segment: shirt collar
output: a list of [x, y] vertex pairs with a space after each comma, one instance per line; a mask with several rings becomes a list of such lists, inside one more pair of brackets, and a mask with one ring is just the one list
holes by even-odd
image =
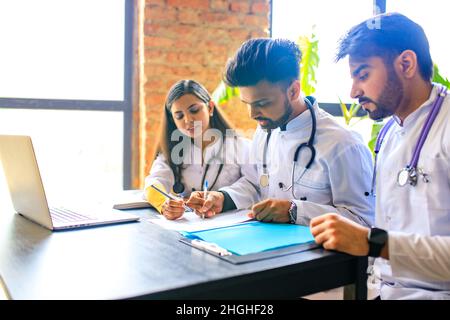
[[400, 127], [406, 128], [410, 126], [411, 124], [416, 122], [416, 121], [423, 113], [428, 111], [431, 107], [431, 106], [437, 97], [438, 91], [441, 87], [441, 85], [436, 83], [433, 83], [433, 85], [429, 98], [420, 106], [413, 112], [407, 116], [404, 120], [402, 125], [400, 118], [393, 114], [393, 118]]
[[[311, 113], [309, 109], [308, 108], [299, 115], [280, 128], [281, 131], [287, 131], [285, 132], [300, 130], [298, 129], [303, 129], [308, 127], [311, 126]], [[315, 113], [316, 117], [318, 116], [319, 110], [317, 101], [315, 101], [313, 105], [313, 109]]]

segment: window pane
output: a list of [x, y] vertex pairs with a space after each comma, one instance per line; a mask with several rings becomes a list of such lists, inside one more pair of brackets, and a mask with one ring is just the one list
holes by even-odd
[[5, 179], [1, 164], [0, 165], [0, 213], [2, 214], [5, 212], [12, 212], [13, 208], [8, 191], [8, 188]]
[[29, 0], [13, 1], [0, 1], [0, 42], [2, 46], [0, 53], [0, 97], [17, 98], [66, 99], [85, 100], [123, 100], [124, 58], [124, 19], [125, 5], [124, 0], [79, 0], [75, 1], [63, 0]]
[[372, 128], [374, 121], [367, 117], [361, 118], [362, 117], [353, 118], [348, 126], [346, 125], [344, 117], [335, 117], [335, 120], [342, 125], [347, 128], [360, 134], [362, 138], [366, 145], [368, 144], [371, 139], [371, 134]]
[[31, 136], [49, 202], [66, 205], [75, 202], [80, 199], [84, 201], [96, 200], [95, 197], [100, 194], [107, 195], [116, 193], [122, 189], [123, 171], [123, 112], [95, 111], [34, 110], [0, 109], [0, 134], [22, 134]]
[[387, 11], [392, 12], [398, 12], [407, 16], [422, 26], [428, 38], [430, 45], [430, 49], [433, 61], [438, 65], [441, 74], [450, 79], [450, 61], [448, 58], [448, 52], [446, 40], [448, 32], [445, 27], [445, 22], [448, 17], [448, 13], [450, 9], [450, 2], [439, 0], [430, 0], [426, 1], [420, 0], [387, 0]]
[[316, 96], [320, 102], [328, 102], [337, 103], [339, 97], [346, 102], [351, 101], [350, 96], [351, 84], [347, 60], [343, 60], [336, 64], [334, 58], [339, 38], [354, 25], [372, 16], [373, 8], [373, 0], [352, 0], [340, 1], [318, 0], [313, 1], [299, 0], [273, 0], [273, 6], [272, 37], [279, 38], [287, 38], [295, 42], [302, 35], [311, 35], [312, 26], [316, 24], [315, 33], [319, 41], [319, 51], [320, 61], [316, 76], [317, 80]]

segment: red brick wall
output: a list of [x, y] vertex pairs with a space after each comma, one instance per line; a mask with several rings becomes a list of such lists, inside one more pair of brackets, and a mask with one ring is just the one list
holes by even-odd
[[[225, 62], [246, 39], [257, 37], [267, 37], [269, 24], [269, 0], [145, 0], [145, 5], [141, 6], [143, 37], [141, 37], [142, 55], [141, 90], [140, 123], [141, 132], [140, 137], [141, 164], [140, 181], [142, 186], [143, 179], [149, 171], [152, 161], [151, 156], [154, 150], [156, 135], [159, 129], [160, 117], [166, 94], [171, 85], [180, 79], [189, 78], [200, 81], [211, 93], [220, 82]], [[225, 111], [236, 127], [244, 129], [254, 128], [255, 124], [248, 118], [246, 107], [239, 104], [224, 106]]]

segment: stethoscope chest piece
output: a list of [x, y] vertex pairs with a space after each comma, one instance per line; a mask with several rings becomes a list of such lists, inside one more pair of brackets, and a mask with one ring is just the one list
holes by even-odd
[[401, 170], [398, 174], [397, 179], [397, 184], [402, 187], [408, 184], [415, 186], [417, 183], [417, 177], [416, 170], [413, 168], [406, 167]]
[[177, 194], [179, 194], [183, 193], [185, 188], [183, 184], [183, 183], [179, 182], [181, 181], [176, 181], [172, 188], [173, 188], [173, 192]]
[[400, 170], [397, 177], [397, 184], [402, 187], [406, 185], [409, 179], [409, 169], [408, 171], [405, 167], [404, 169]]
[[267, 187], [269, 184], [269, 179], [268, 174], [262, 174], [260, 177], [260, 186], [263, 187]]

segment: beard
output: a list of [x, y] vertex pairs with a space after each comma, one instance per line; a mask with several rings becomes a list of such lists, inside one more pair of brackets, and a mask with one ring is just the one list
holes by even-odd
[[359, 98], [359, 103], [369, 102], [374, 104], [377, 107], [372, 111], [368, 111], [369, 117], [373, 120], [377, 121], [393, 115], [399, 106], [401, 101], [403, 97], [403, 88], [399, 79], [392, 67], [388, 69], [387, 81], [379, 97], [378, 101], [375, 101], [367, 97], [363, 97]]
[[282, 126], [287, 123], [287, 122], [289, 118], [293, 112], [293, 108], [287, 99], [287, 97], [284, 106], [284, 113], [279, 119], [275, 120], [263, 117], [258, 117], [254, 119], [257, 120], [263, 120], [267, 121], [267, 124], [263, 126], [261, 124], [261, 128], [265, 130], [272, 130]]

